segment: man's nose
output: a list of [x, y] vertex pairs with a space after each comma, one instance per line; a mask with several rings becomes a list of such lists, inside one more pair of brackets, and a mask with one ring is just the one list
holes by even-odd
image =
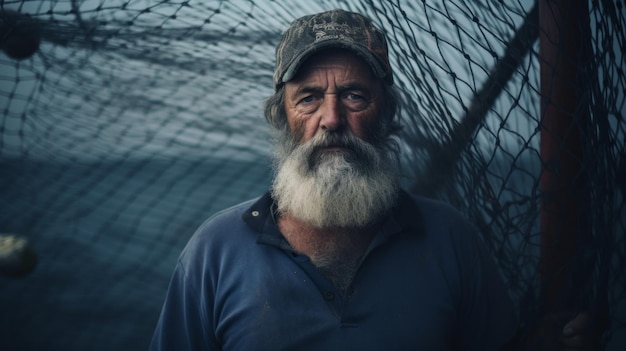
[[327, 95], [323, 102], [321, 119], [320, 124], [320, 128], [326, 131], [334, 131], [339, 129], [343, 123], [342, 109], [336, 95]]

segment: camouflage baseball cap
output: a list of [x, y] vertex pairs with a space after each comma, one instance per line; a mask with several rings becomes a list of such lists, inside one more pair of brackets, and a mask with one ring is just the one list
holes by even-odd
[[393, 76], [391, 67], [389, 63], [387, 42], [384, 33], [374, 26], [370, 19], [357, 13], [338, 9], [302, 17], [292, 22], [283, 35], [276, 51], [276, 68], [273, 78], [276, 90], [284, 83], [294, 78], [301, 64], [313, 54], [327, 48], [344, 48], [352, 51], [361, 57], [368, 63], [375, 75], [389, 85], [393, 84]]

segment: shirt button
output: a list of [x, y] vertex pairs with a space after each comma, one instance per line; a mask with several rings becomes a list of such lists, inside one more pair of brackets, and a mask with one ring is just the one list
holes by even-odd
[[324, 298], [329, 301], [334, 299], [334, 293], [329, 291], [324, 293]]
[[252, 211], [251, 215], [255, 217], [259, 216], [259, 212], [257, 211]]

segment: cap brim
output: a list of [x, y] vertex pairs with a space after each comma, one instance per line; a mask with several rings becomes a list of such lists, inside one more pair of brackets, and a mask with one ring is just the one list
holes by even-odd
[[323, 50], [333, 48], [346, 49], [351, 51], [366, 61], [376, 76], [381, 79], [385, 80], [387, 74], [378, 60], [375, 56], [371, 54], [367, 48], [357, 45], [350, 44], [342, 41], [332, 40], [327, 40], [322, 42], [318, 42], [306, 49], [296, 56], [283, 75], [281, 79], [281, 83], [286, 83], [294, 78], [302, 64], [309, 58], [315, 54]]

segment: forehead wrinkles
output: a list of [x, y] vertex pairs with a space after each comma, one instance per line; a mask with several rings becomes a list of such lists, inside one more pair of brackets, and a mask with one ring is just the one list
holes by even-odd
[[293, 82], [299, 86], [295, 93], [319, 91], [317, 92], [322, 92], [331, 93], [343, 88], [355, 86], [365, 86], [365, 79], [356, 73], [352, 67], [339, 65], [325, 65], [323, 66], [311, 66], [299, 80]]
[[323, 73], [327, 75], [332, 72], [339, 78], [347, 79], [352, 74], [355, 79], [358, 78], [365, 80], [371, 80], [372, 74], [370, 67], [366, 62], [351, 52], [343, 50], [338, 51], [324, 51], [313, 56], [306, 61], [301, 67], [292, 81], [298, 81], [309, 80], [315, 76]]

